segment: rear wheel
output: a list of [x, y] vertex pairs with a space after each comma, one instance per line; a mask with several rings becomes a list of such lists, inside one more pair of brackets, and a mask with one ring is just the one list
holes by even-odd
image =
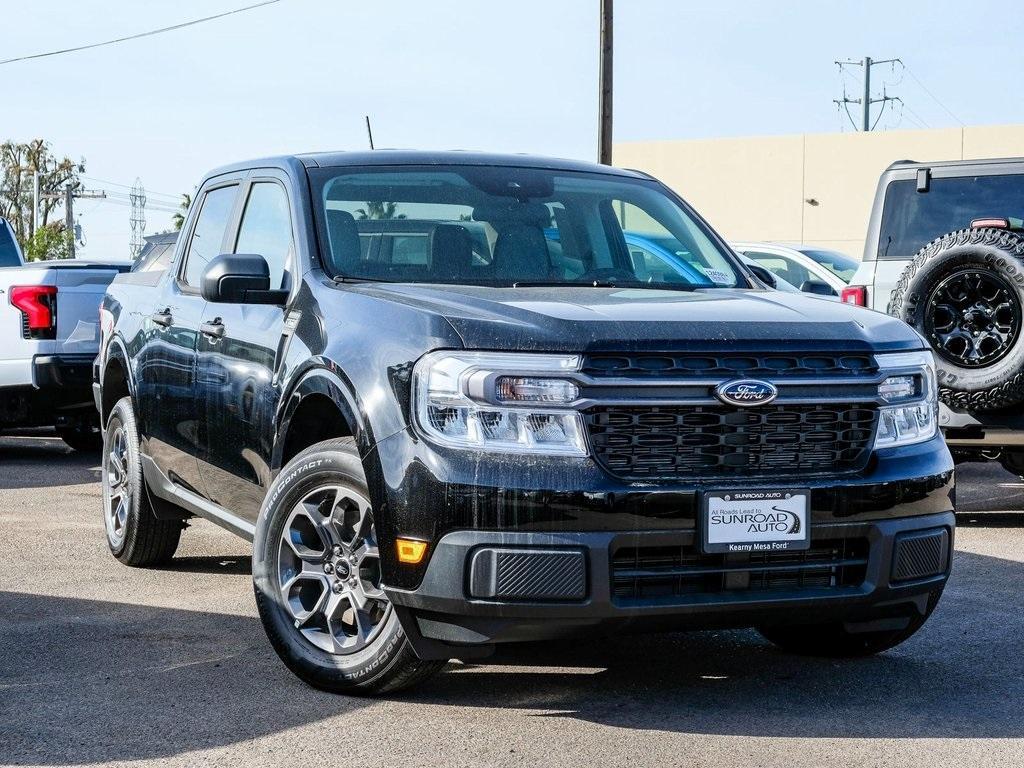
[[253, 567], [254, 585], [259, 612], [272, 646], [291, 671], [312, 686], [334, 692], [365, 694], [393, 691], [423, 680], [444, 666], [443, 662], [424, 662], [416, 656], [381, 585], [380, 553], [377, 546], [375, 520], [361, 463], [351, 437], [323, 442], [298, 455], [283, 469], [269, 493], [257, 527]]
[[999, 460], [1004, 469], [1013, 474], [1024, 479], [1024, 451], [1016, 450], [1007, 450], [1000, 453]]
[[102, 481], [104, 523], [108, 544], [113, 555], [124, 564], [138, 567], [159, 565], [171, 559], [179, 543], [183, 522], [179, 520], [161, 520], [156, 517], [151, 507], [141, 465], [138, 434], [131, 399], [127, 396], [116, 403], [108, 419], [103, 442]]

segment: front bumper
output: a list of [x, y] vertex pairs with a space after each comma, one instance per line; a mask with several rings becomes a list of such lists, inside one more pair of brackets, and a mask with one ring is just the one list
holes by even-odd
[[[955, 523], [952, 511], [939, 514], [871, 522], [831, 523], [812, 527], [812, 549], [802, 565], [791, 560], [772, 563], [755, 555], [700, 555], [693, 531], [538, 533], [479, 531], [452, 531], [438, 542], [422, 582], [416, 590], [386, 589], [418, 654], [425, 658], [474, 658], [491, 653], [496, 643], [548, 640], [605, 632], [719, 628], [839, 620], [871, 630], [880, 622], [903, 621], [926, 612], [930, 601], [937, 599], [948, 577]], [[480, 555], [495, 550], [521, 555], [505, 583], [525, 584], [536, 592], [555, 586], [570, 597], [547, 599], [506, 597], [497, 600], [472, 596], [488, 589], [480, 583]], [[521, 572], [530, 556], [557, 553], [565, 566], [573, 552], [582, 564], [583, 586], [565, 567], [538, 559], [534, 573]], [[932, 562], [921, 562], [921, 541], [932, 543]], [[640, 552], [651, 552], [654, 559], [642, 561]], [[832, 551], [831, 561], [819, 553]]]

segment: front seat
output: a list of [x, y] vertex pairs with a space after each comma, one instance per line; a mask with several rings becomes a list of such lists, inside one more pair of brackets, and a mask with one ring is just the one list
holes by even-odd
[[438, 282], [460, 281], [469, 279], [472, 266], [472, 246], [471, 237], [465, 227], [451, 224], [444, 224], [435, 226], [431, 233], [430, 248], [430, 277]]
[[326, 209], [326, 218], [329, 242], [331, 251], [330, 258], [334, 271], [339, 274], [351, 274], [358, 271], [361, 254], [360, 240], [357, 226], [354, 217], [346, 211], [333, 209]]
[[548, 244], [541, 227], [521, 222], [508, 222], [503, 225], [494, 246], [493, 274], [496, 279], [513, 281], [546, 280], [551, 276], [551, 263], [548, 250]]

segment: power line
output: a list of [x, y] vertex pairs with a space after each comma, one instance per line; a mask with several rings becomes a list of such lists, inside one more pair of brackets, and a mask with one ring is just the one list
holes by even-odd
[[57, 50], [0, 60], [0, 66], [17, 62], [54, 56], [96, 48], [146, 37], [180, 29], [277, 3], [282, 0], [266, 0], [258, 3], [213, 15], [192, 20], [161, 28], [100, 42], [88, 44]]
[[942, 102], [925, 86], [909, 67], [904, 64], [903, 66], [904, 70], [946, 113], [962, 126], [966, 124], [961, 120]]
[[[107, 185], [124, 188], [125, 189], [131, 189], [132, 185], [112, 181], [84, 175], [80, 178]], [[176, 200], [180, 200], [183, 196], [180, 194], [166, 193], [147, 190], [147, 195], [155, 195], [159, 197], [167, 197]]]

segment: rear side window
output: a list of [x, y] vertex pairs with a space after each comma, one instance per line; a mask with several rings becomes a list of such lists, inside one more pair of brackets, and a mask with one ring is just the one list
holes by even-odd
[[257, 182], [252, 185], [245, 208], [234, 253], [261, 255], [267, 262], [270, 270], [271, 288], [276, 289], [286, 287], [285, 281], [292, 250], [291, 222], [287, 194], [279, 184], [272, 182]]
[[928, 192], [918, 192], [915, 180], [896, 180], [887, 186], [883, 209], [877, 259], [910, 259], [928, 242], [949, 232], [968, 227], [973, 219], [988, 217], [1024, 217], [1024, 175], [1010, 175], [987, 175], [944, 178], [932, 178]]
[[0, 219], [0, 267], [20, 266], [20, 262], [16, 245], [11, 233], [4, 220]]
[[189, 242], [183, 281], [188, 286], [198, 288], [203, 273], [208, 263], [222, 253], [221, 249], [225, 231], [233, 209], [237, 188], [237, 184], [212, 190], [204, 196], [198, 219]]

